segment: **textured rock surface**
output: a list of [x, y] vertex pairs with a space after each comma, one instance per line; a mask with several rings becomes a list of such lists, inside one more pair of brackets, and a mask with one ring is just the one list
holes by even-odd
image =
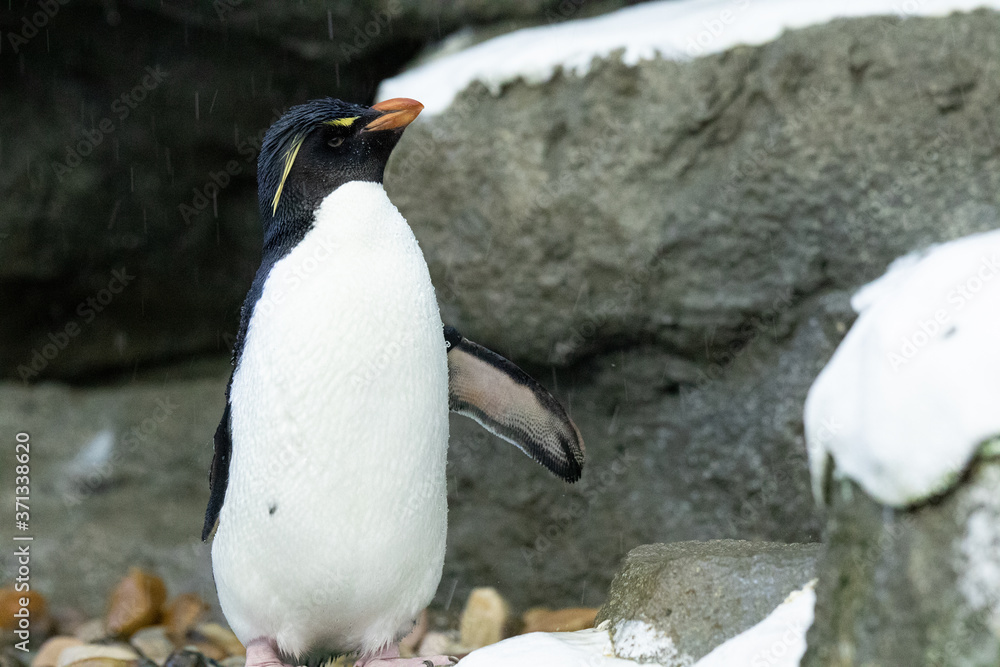
[[799, 303], [810, 294], [853, 287], [880, 274], [892, 259], [923, 244], [994, 226], [1000, 182], [997, 147], [1000, 125], [991, 110], [1000, 90], [995, 64], [1000, 61], [1000, 15], [986, 11], [940, 19], [860, 19], [792, 32], [760, 48], [740, 48], [689, 63], [647, 62], [633, 68], [605, 61], [584, 78], [558, 77], [546, 85], [511, 84], [495, 99], [481, 86], [471, 86], [447, 112], [409, 130], [391, 166], [386, 188], [420, 237], [448, 317], [471, 336], [537, 364], [566, 364], [598, 351], [651, 343], [692, 360], [744, 343], [755, 320], [781, 303]]
[[[908, 249], [996, 225], [1000, 180], [997, 114], [1000, 23], [994, 13], [933, 20], [864, 19], [788, 34], [769, 46], [739, 49], [689, 64], [599, 65], [583, 80], [559, 78], [538, 88], [512, 83], [498, 100], [472, 88], [454, 112], [409, 129], [392, 166], [388, 187], [428, 253], [445, 316], [471, 337], [523, 364], [565, 400], [588, 443], [588, 468], [581, 483], [567, 487], [465, 418], [454, 418], [449, 468], [450, 545], [436, 605], [452, 614], [474, 586], [495, 585], [518, 611], [534, 604], [598, 606], [622, 556], [639, 543], [731, 537], [815, 542], [821, 527], [810, 498], [800, 411], [808, 388], [853, 319], [847, 295]], [[35, 110], [31, 121], [4, 125], [0, 175], [0, 226], [0, 298], [12, 306], [0, 325], [0, 357], [8, 375], [70, 320], [83, 329], [45, 371], [64, 376], [197, 350], [225, 350], [258, 252], [256, 210], [249, 164], [206, 209], [187, 226], [176, 209], [232, 159], [245, 160], [235, 142], [263, 131], [275, 107], [318, 94], [346, 94], [383, 71], [340, 67], [341, 87], [331, 85], [331, 69], [286, 47], [173, 21], [119, 5], [120, 24], [145, 35], [147, 47], [122, 64], [96, 39], [116, 35], [103, 9], [70, 3], [50, 29], [51, 53], [40, 35], [23, 61], [0, 51], [1, 107], [19, 99]], [[210, 441], [221, 411], [228, 365], [221, 359], [194, 379], [180, 380], [180, 365], [86, 391], [53, 384], [0, 386], [0, 425], [5, 433], [27, 430], [39, 441], [37, 579], [40, 590], [100, 612], [105, 592], [133, 563], [157, 569], [172, 591], [193, 590], [214, 601], [207, 547], [197, 540], [206, 496]], [[122, 456], [94, 485], [65, 487], [64, 469], [93, 435], [113, 427]], [[58, 188], [50, 166], [89, 123], [108, 115], [118, 128]], [[147, 61], [174, 72], [120, 124], [109, 104], [132, 86]], [[75, 311], [124, 265], [137, 278], [88, 324]], [[179, 407], [140, 441], [130, 430], [155, 417], [158, 397]], [[227, 54], [236, 49], [272, 76], [235, 71]], [[92, 51], [88, 64], [63, 65], [63, 54]]]
[[938, 500], [908, 511], [887, 508], [870, 499], [853, 481], [836, 482], [831, 499], [826, 551], [820, 563], [815, 621], [807, 637], [809, 648], [801, 664], [805, 667], [838, 667], [850, 665], [924, 665], [992, 667], [1000, 663], [1000, 458], [979, 461], [959, 487]]
[[687, 664], [704, 656], [717, 646], [763, 620], [792, 592], [801, 588], [814, 577], [820, 547], [816, 544], [783, 544], [734, 540], [643, 545], [630, 551], [611, 585], [606, 602], [599, 612], [596, 622], [609, 621], [616, 654], [623, 657], [621, 644], [631, 622], [640, 621], [670, 639], [675, 656], [671, 664]]
[[[105, 615], [107, 595], [133, 565], [162, 576], [170, 593], [194, 592], [217, 606], [208, 546], [200, 542], [200, 528], [207, 499], [207, 471], [211, 456], [211, 437], [222, 411], [226, 378], [224, 363], [214, 364], [213, 377], [183, 380], [187, 365], [118, 386], [77, 390], [49, 382], [26, 389], [17, 384], [0, 386], [0, 431], [8, 434], [27, 431], [31, 438], [31, 482], [32, 588], [53, 595], [53, 605], [78, 607], [88, 617]], [[88, 462], [89, 474], [81, 479], [77, 473], [81, 453], [101, 431], [112, 430], [114, 446], [102, 459]], [[0, 554], [0, 572], [14, 572], [15, 564], [12, 550]], [[13, 476], [0, 479], [0, 492], [13, 496]]]
[[[255, 176], [257, 150], [264, 131], [284, 108], [311, 98], [329, 95], [359, 101], [370, 100], [380, 79], [397, 72], [426, 44], [466, 25], [490, 27], [494, 22], [541, 23], [594, 13], [621, 5], [614, 1], [562, 4], [560, 0], [432, 2], [393, 0], [275, 3], [232, 0], [199, 3], [134, 0], [113, 3], [85, 0], [59, 4], [40, 30], [24, 24], [40, 9], [35, 2], [0, 12], [0, 78], [4, 83], [0, 140], [0, 300], [9, 305], [0, 327], [0, 374], [10, 377], [37, 357], [29, 379], [82, 376], [110, 368], [131, 368], [138, 362], [168, 359], [193, 352], [223, 351], [233, 344], [240, 305], [259, 260], [260, 238]], [[132, 277], [106, 294], [115, 270]]]

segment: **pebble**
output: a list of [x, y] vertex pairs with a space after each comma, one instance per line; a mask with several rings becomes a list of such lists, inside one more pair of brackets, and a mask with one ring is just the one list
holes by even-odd
[[173, 641], [168, 637], [165, 626], [157, 625], [140, 629], [131, 636], [130, 643], [147, 658], [158, 665], [164, 665], [167, 659], [171, 655], [175, 648]]
[[427, 633], [421, 642], [417, 652], [417, 656], [453, 655], [468, 653], [468, 649], [461, 648], [449, 634], [435, 631]]
[[165, 667], [212, 667], [211, 663], [205, 656], [189, 647], [171, 653], [165, 664]]
[[2, 588], [0, 592], [0, 630], [11, 631], [17, 629], [19, 620], [15, 615], [22, 607], [20, 603], [22, 598], [26, 598], [28, 602], [27, 607], [30, 614], [32, 635], [43, 632], [43, 628], [47, 629], [50, 624], [45, 597], [35, 591], [18, 592], [13, 588]]
[[139, 660], [139, 655], [130, 647], [119, 645], [107, 645], [83, 644], [79, 645], [66, 647], [60, 652], [56, 667], [67, 667], [71, 665], [78, 667], [124, 667]]
[[31, 663], [31, 667], [56, 667], [59, 663], [59, 658], [64, 649], [74, 646], [80, 646], [85, 643], [78, 638], [70, 636], [56, 636], [49, 639], [39, 647], [38, 652]]
[[531, 609], [524, 613], [522, 618], [524, 624], [521, 634], [526, 634], [532, 632], [573, 632], [593, 627], [598, 610], [597, 608], [567, 608], [553, 611], [547, 608], [540, 607]]
[[98, 641], [107, 637], [108, 633], [103, 619], [92, 619], [79, 625], [74, 632], [75, 637], [86, 643], [92, 643]]
[[[198, 626], [195, 630], [195, 637], [199, 636], [207, 640], [209, 644], [221, 650], [224, 654], [222, 658], [234, 655], [241, 655], [245, 656], [246, 652], [245, 648], [233, 632], [228, 628], [224, 627], [217, 623], [205, 623]], [[200, 646], [202, 642], [197, 643]]]
[[209, 606], [195, 593], [185, 593], [175, 597], [164, 609], [163, 623], [166, 627], [168, 636], [178, 645], [183, 644], [189, 631], [195, 627], [199, 620], [207, 610]]
[[166, 588], [161, 578], [137, 568], [131, 568], [125, 578], [121, 580], [111, 594], [109, 601], [106, 625], [111, 634], [125, 636], [129, 636], [141, 628], [156, 624], [161, 615], [161, 610], [166, 598]]
[[492, 587], [473, 588], [467, 601], [460, 620], [460, 641], [463, 646], [470, 650], [493, 644], [503, 639], [510, 620], [510, 607], [504, 598]]

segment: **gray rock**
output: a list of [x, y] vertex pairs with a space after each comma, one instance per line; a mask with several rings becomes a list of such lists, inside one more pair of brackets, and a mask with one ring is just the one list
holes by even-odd
[[994, 667], [1000, 663], [1000, 458], [977, 461], [961, 484], [943, 497], [906, 511], [881, 506], [851, 481], [834, 482], [830, 503], [827, 548], [820, 562], [815, 621], [807, 637], [809, 647], [801, 665], [807, 667], [850, 665], [939, 665], [943, 667]]
[[741, 346], [760, 319], [818, 293], [855, 287], [881, 274], [892, 259], [925, 244], [991, 228], [998, 223], [1000, 172], [995, 167], [995, 132], [990, 120], [1000, 81], [987, 73], [1000, 57], [1000, 14], [981, 11], [938, 19], [866, 17], [787, 33], [769, 45], [737, 48], [688, 63], [649, 61], [630, 68], [615, 60], [597, 61], [586, 78], [558, 75], [544, 86], [512, 82], [496, 98], [478, 83], [462, 92], [448, 111], [407, 131], [390, 165], [386, 188], [414, 229], [427, 256], [447, 319], [469, 336], [536, 365], [568, 365], [599, 352], [651, 344], [694, 363]]
[[[734, 540], [643, 545], [629, 552], [611, 586], [606, 603], [599, 611], [596, 623], [608, 622], [616, 654], [620, 657], [660, 662], [671, 667], [691, 664], [728, 639], [757, 624], [773, 611], [792, 591], [797, 590], [814, 578], [820, 547], [816, 544], [783, 544]], [[627, 646], [637, 620], [664, 637], [661, 654], [638, 656]]]
[[[164, 578], [170, 596], [192, 591], [214, 604], [219, 619], [209, 554], [210, 546], [200, 541], [201, 522], [207, 502], [207, 473], [212, 454], [211, 438], [223, 409], [227, 362], [221, 359], [192, 379], [189, 364], [112, 386], [82, 390], [49, 382], [28, 388], [12, 383], [0, 384], [0, 428], [10, 434], [26, 431], [30, 436], [32, 568], [32, 589], [41, 591], [54, 607], [71, 606], [88, 617], [105, 616], [108, 593], [132, 565], [147, 569]], [[67, 465], [95, 434], [105, 430], [114, 432], [114, 448], [87, 484], [66, 486]], [[13, 552], [0, 553], [0, 571], [14, 571]], [[13, 477], [0, 481], [0, 491], [13, 498]]]
[[[221, 352], [233, 345], [240, 306], [259, 261], [261, 237], [255, 179], [257, 151], [264, 132], [284, 109], [313, 97], [331, 96], [369, 102], [379, 81], [401, 69], [423, 46], [467, 25], [493, 27], [494, 22], [541, 23], [613, 9], [622, 1], [531, 0], [440, 2], [389, 0], [276, 3], [230, 0], [198, 3], [133, 0], [113, 3], [83, 0], [60, 4], [41, 30], [25, 26], [39, 10], [37, 4], [18, 6], [0, 16], [6, 48], [0, 49], [0, 77], [5, 82], [0, 111], [7, 120], [0, 132], [0, 299], [11, 305], [0, 324], [0, 376], [23, 379], [76, 378], [198, 352]], [[111, 283], [116, 270], [128, 277]]]

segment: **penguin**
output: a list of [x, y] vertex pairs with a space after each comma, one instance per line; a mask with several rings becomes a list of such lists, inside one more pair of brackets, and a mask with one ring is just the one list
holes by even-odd
[[581, 478], [585, 448], [578, 429], [550, 393], [515, 364], [443, 325], [426, 262], [412, 231], [382, 188], [385, 165], [402, 132], [424, 107], [417, 101], [399, 97], [367, 107], [326, 97], [290, 108], [266, 133], [258, 160], [258, 199], [264, 234], [262, 260], [243, 305], [223, 415], [215, 434], [203, 541], [212, 537], [212, 566], [222, 612], [247, 651], [247, 667], [317, 664], [345, 654], [364, 667], [455, 664], [451, 657], [399, 658], [398, 643], [431, 600], [441, 578], [447, 526], [446, 479], [449, 410], [468, 416], [519, 448], [568, 483]]

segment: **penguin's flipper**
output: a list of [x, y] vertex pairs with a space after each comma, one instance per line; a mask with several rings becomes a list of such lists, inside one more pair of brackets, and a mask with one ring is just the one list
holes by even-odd
[[227, 401], [223, 416], [214, 436], [214, 454], [209, 477], [210, 487], [210, 496], [206, 512], [202, 535], [202, 540], [206, 541], [215, 529], [223, 503], [228, 483], [229, 464], [232, 450], [230, 423], [230, 405], [227, 392]]
[[448, 351], [449, 387], [449, 410], [471, 417], [492, 433], [512, 443], [556, 475], [568, 482], [580, 480], [585, 457], [583, 440], [575, 425], [555, 398], [543, 387], [512, 362], [484, 347], [463, 337], [454, 327], [444, 326], [444, 334]]

